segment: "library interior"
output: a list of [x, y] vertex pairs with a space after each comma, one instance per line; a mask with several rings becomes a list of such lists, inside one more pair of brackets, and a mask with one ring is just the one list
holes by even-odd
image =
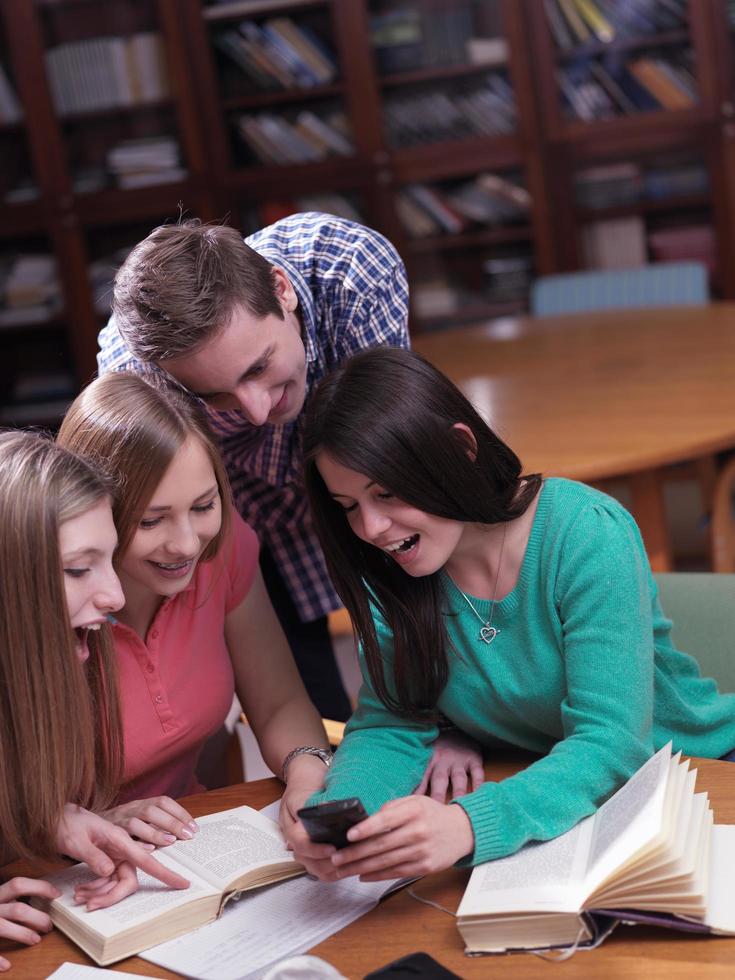
[[[725, 691], [735, 691], [735, 104], [735, 0], [0, 0], [0, 428], [56, 433], [69, 406], [98, 373], [98, 336], [111, 317], [115, 275], [136, 245], [158, 227], [191, 219], [230, 227], [246, 238], [295, 214], [317, 212], [368, 227], [389, 240], [406, 269], [410, 346], [449, 377], [520, 459], [524, 473], [576, 480], [612, 496], [633, 514], [677, 641]], [[315, 931], [279, 954], [313, 949], [339, 972], [312, 975], [360, 977], [422, 948], [441, 962], [383, 976], [535, 976], [559, 968], [532, 956], [464, 957], [465, 947], [485, 950], [471, 915], [461, 937], [452, 919], [469, 876], [460, 866], [431, 876], [377, 904], [382, 892], [366, 897], [344, 931]], [[651, 928], [621, 926], [598, 948], [574, 955], [562, 968], [573, 976], [726, 977], [733, 966], [735, 940]], [[271, 802], [282, 791], [235, 704], [219, 788], [192, 798], [191, 815]], [[257, 977], [270, 965], [241, 940], [251, 966], [198, 964], [196, 949], [121, 965], [145, 976]], [[39, 978], [60, 966], [91, 962], [66, 937], [55, 933], [36, 948], [0, 944], [17, 977]], [[338, 668], [353, 708], [361, 682], [351, 618], [342, 607], [327, 617]], [[700, 778], [719, 825], [735, 824], [735, 766], [699, 759]], [[489, 780], [503, 780], [528, 764], [528, 757], [504, 750], [486, 763]], [[589, 945], [608, 928], [575, 919], [571, 938], [553, 945]], [[493, 640], [497, 577], [487, 622], [459, 590]], [[684, 779], [675, 757], [657, 785]], [[333, 746], [342, 738], [342, 725], [328, 726]], [[277, 914], [258, 912], [276, 928]]]

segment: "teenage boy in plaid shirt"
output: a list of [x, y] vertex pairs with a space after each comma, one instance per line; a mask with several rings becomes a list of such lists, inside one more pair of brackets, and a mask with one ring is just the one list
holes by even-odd
[[408, 347], [408, 290], [404, 266], [394, 247], [383, 236], [354, 222], [318, 213], [302, 213], [283, 219], [244, 240], [231, 227], [206, 225], [193, 221], [159, 227], [133, 249], [116, 276], [112, 319], [99, 335], [98, 371], [162, 369], [208, 404], [212, 426], [219, 436], [238, 511], [260, 535], [264, 578], [310, 696], [323, 716], [345, 720], [351, 712], [329, 640], [326, 614], [341, 605], [329, 579], [311, 523], [301, 484], [303, 405], [313, 387], [330, 370], [361, 349], [378, 345]]

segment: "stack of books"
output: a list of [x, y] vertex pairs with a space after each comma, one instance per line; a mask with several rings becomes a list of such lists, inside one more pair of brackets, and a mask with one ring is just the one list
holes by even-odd
[[444, 233], [457, 233], [476, 225], [502, 225], [525, 219], [531, 207], [531, 198], [527, 190], [518, 183], [496, 174], [483, 173], [468, 181], [463, 181], [448, 188], [418, 184], [406, 185], [397, 196], [397, 208], [400, 220], [409, 235], [414, 238], [421, 238]]
[[707, 169], [703, 164], [689, 163], [645, 167], [630, 161], [585, 168], [575, 174], [575, 196], [578, 206], [592, 209], [619, 206], [643, 200], [656, 200], [689, 195], [705, 194], [709, 188], [709, 178]]
[[62, 305], [61, 290], [56, 261], [53, 255], [37, 253], [33, 254], [19, 253], [12, 256], [0, 265], [0, 328], [33, 323], [41, 323], [48, 320], [58, 312]]
[[172, 183], [182, 180], [186, 177], [186, 171], [180, 166], [179, 145], [175, 138], [163, 136], [124, 140], [120, 142], [107, 153], [107, 166], [118, 187], [128, 189], [163, 183]]
[[510, 133], [516, 129], [517, 120], [515, 100], [512, 88], [502, 73], [492, 73], [482, 80], [454, 88], [447, 87], [390, 95], [385, 98], [384, 111], [388, 142], [395, 147], [406, 147], [427, 143], [460, 140], [465, 138]]
[[309, 88], [329, 84], [336, 78], [338, 71], [336, 57], [323, 40], [305, 25], [295, 23], [290, 17], [275, 17], [259, 25], [252, 21], [243, 21], [237, 28], [218, 31], [213, 35], [213, 43], [248, 79], [257, 90], [263, 91], [296, 88]]
[[285, 165], [320, 161], [332, 156], [350, 156], [355, 152], [346, 115], [338, 110], [318, 114], [316, 110], [303, 110], [285, 115], [272, 113], [242, 114], [236, 118], [236, 130], [258, 163]]
[[153, 32], [141, 32], [128, 37], [100, 37], [61, 44], [46, 51], [46, 66], [53, 99], [57, 111], [60, 115], [120, 107], [130, 107], [163, 100], [170, 96], [171, 91], [162, 38], [160, 34]]

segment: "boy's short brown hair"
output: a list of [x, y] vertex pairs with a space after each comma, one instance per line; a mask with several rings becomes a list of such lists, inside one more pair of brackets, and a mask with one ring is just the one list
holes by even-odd
[[195, 219], [156, 228], [132, 250], [116, 275], [112, 306], [116, 324], [129, 351], [141, 361], [160, 361], [196, 351], [227, 325], [234, 306], [241, 305], [257, 319], [273, 314], [282, 319], [283, 313], [276, 294], [272, 264], [248, 246], [234, 228], [223, 225], [208, 225]]

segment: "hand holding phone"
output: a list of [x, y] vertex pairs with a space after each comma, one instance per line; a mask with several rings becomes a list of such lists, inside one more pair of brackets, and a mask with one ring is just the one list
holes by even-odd
[[358, 798], [348, 798], [303, 808], [297, 811], [297, 815], [301, 820], [311, 840], [316, 843], [329, 843], [340, 849], [348, 845], [347, 831], [354, 825], [369, 816]]

